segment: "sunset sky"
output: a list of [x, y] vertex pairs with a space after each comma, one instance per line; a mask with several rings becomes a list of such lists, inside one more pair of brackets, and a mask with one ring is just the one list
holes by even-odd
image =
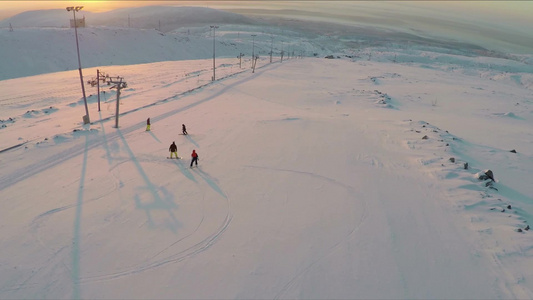
[[486, 16], [497, 16], [509, 21], [529, 21], [533, 12], [533, 2], [527, 1], [264, 1], [258, 0], [250, 1], [135, 1], [113, 1], [101, 0], [97, 1], [0, 1], [0, 20], [25, 11], [45, 9], [60, 9], [69, 6], [84, 6], [86, 11], [99, 12], [125, 7], [153, 5], [165, 5], [208, 6], [214, 8], [232, 7], [237, 8], [253, 8], [292, 9], [297, 8], [306, 10], [315, 8], [323, 11], [324, 6], [335, 8], [342, 8], [354, 5], [362, 5], [366, 6], [373, 5], [377, 7], [385, 7], [389, 6], [395, 10], [402, 10], [420, 8], [429, 9], [441, 13], [450, 12], [454, 13], [459, 12], [475, 15]]
[[141, 6], [150, 5], [166, 5], [176, 2], [174, 1], [102, 1], [0, 1], [0, 20], [25, 11], [47, 9], [60, 9], [69, 6], [84, 6], [84, 8], [92, 12], [101, 12], [123, 7]]

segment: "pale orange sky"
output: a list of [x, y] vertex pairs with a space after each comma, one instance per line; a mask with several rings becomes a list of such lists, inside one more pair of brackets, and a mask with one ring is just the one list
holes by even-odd
[[269, 1], [265, 0], [237, 1], [205, 1], [201, 0], [183, 1], [118, 1], [104, 0], [82, 1], [71, 0], [63, 1], [47, 1], [43, 0], [33, 1], [0, 1], [0, 20], [25, 11], [45, 9], [62, 9], [68, 6], [84, 6], [85, 10], [93, 12], [101, 12], [124, 7], [134, 7], [152, 5], [163, 5], [208, 6], [214, 8], [247, 7], [302, 9], [313, 11], [313, 7], [320, 7], [320, 11], [327, 7], [329, 2], [335, 2], [337, 7], [347, 6], [351, 4], [364, 5], [377, 5], [381, 7], [389, 5], [395, 9], [402, 10], [413, 8], [420, 8], [429, 9], [435, 12], [459, 12], [469, 14], [487, 16], [493, 15], [510, 20], [528, 22], [533, 14], [533, 1], [334, 1], [330, 0], [320, 1]]
[[117, 8], [156, 5], [184, 5], [205, 6], [207, 2], [205, 1], [109, 1], [105, 0], [91, 1], [78, 1], [74, 0], [64, 1], [25, 1], [21, 0], [17, 1], [0, 1], [0, 20], [17, 14], [26, 11], [46, 9], [62, 9], [71, 6], [84, 6], [85, 10], [93, 12], [100, 12], [112, 10]]
[[16, 10], [20, 11], [44, 9], [55, 9], [70, 6], [85, 6], [89, 11], [98, 12], [105, 11], [121, 7], [141, 6], [152, 5], [158, 5], [171, 2], [172, 3], [177, 1], [108, 1], [104, 0], [92, 1], [77, 1], [73, 0], [55, 1], [44, 1], [40, 0], [34, 1], [24, 1], [21, 0], [17, 1], [0, 1], [0, 7], [4, 10]]

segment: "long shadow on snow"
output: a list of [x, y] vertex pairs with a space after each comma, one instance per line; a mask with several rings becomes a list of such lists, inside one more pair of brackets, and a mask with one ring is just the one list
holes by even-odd
[[[103, 126], [103, 122], [100, 122], [101, 126], [102, 134], [103, 138], [103, 142], [102, 143], [106, 152], [106, 156], [108, 161], [108, 163], [110, 166], [112, 162], [112, 158], [111, 154], [107, 141], [105, 129], [105, 126]], [[100, 111], [99, 114], [100, 120], [102, 120], [102, 116]]]
[[74, 221], [74, 225], [72, 245], [71, 253], [72, 255], [72, 262], [71, 275], [73, 287], [73, 299], [80, 299], [80, 242], [81, 222], [83, 199], [83, 194], [88, 157], [88, 144], [89, 137], [85, 135], [85, 151], [84, 151], [82, 167], [80, 178], [76, 208], [76, 211]]
[[139, 209], [145, 210], [149, 224], [153, 226], [157, 225], [153, 221], [151, 214], [151, 210], [163, 210], [167, 212], [170, 220], [169, 222], [165, 222], [167, 227], [173, 232], [175, 233], [180, 226], [180, 223], [177, 219], [172, 211], [179, 207], [173, 201], [173, 196], [167, 190], [161, 190], [165, 197], [163, 199], [158, 193], [159, 188], [152, 183], [132, 151], [128, 145], [127, 141], [121, 133], [120, 128], [117, 131], [122, 140], [123, 144], [129, 155], [132, 162], [133, 162], [146, 185], [144, 188], [149, 191], [152, 197], [151, 202], [143, 201], [139, 195], [135, 195], [135, 199], [136, 207]]
[[199, 168], [195, 168], [194, 171], [211, 187], [214, 191], [218, 193], [222, 196], [227, 199], [227, 197], [217, 184], [215, 178], [214, 180], [211, 176], [200, 169]]
[[195, 147], [200, 148], [199, 144], [190, 137], [191, 136], [187, 134], [186, 137]]
[[157, 137], [152, 131], [149, 131], [150, 135], [158, 142], [161, 143], [161, 142]]
[[83, 203], [84, 203], [83, 196], [84, 187], [86, 172], [87, 174], [89, 136], [85, 136], [85, 144], [82, 167], [80, 177], [77, 199], [76, 203], [62, 207], [50, 210], [37, 216], [32, 222], [32, 226], [38, 222], [43, 218], [76, 206], [74, 221], [71, 254], [71, 267], [70, 269], [72, 285], [72, 299], [81, 299], [80, 282], [80, 244], [81, 222]]
[[178, 167], [183, 175], [184, 175], [189, 179], [194, 182], [197, 183], [197, 181], [192, 174], [187, 166], [184, 166], [182, 162], [182, 159], [174, 161], [174, 162]]

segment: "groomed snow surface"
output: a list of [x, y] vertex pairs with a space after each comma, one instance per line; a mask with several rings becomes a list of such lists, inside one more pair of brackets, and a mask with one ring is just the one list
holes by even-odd
[[[99, 112], [95, 87], [86, 86], [91, 125], [81, 125], [85, 112], [77, 70], [0, 81], [1, 98], [0, 161], [0, 298], [227, 299], [484, 299], [533, 297], [533, 233], [524, 229], [533, 222], [533, 113], [531, 73], [510, 73], [482, 67], [460, 67], [434, 61], [394, 63], [375, 52], [371, 60], [310, 58], [285, 60], [262, 58], [253, 74], [248, 60], [240, 69], [238, 59], [217, 59], [217, 80], [212, 83], [212, 60], [177, 61], [139, 65], [101, 67], [107, 74], [123, 76], [129, 86], [121, 91], [119, 127], [115, 128], [116, 90], [103, 85]], [[171, 142], [176, 142], [181, 160], [167, 159]], [[191, 150], [199, 153], [199, 167], [189, 168]], [[496, 182], [477, 178], [487, 170], [492, 169]], [[181, 135], [181, 124], [186, 124], [189, 135]], [[147, 118], [151, 118], [151, 131], [145, 131]], [[84, 69], [85, 74], [96, 74], [96, 68]]]

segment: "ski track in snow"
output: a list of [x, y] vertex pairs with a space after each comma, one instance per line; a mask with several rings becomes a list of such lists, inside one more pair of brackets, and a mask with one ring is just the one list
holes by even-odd
[[[199, 229], [202, 225], [206, 216], [202, 213], [202, 218], [194, 230], [187, 235], [175, 241], [152, 256], [144, 263], [139, 263], [135, 266], [119, 272], [115, 272], [103, 275], [83, 277], [78, 281], [82, 284], [85, 284], [97, 282], [108, 281], [132, 275], [163, 266], [170, 263], [179, 262], [205, 251], [209, 249], [228, 228], [231, 222], [232, 218], [230, 199], [224, 194], [223, 198], [227, 205], [227, 210], [225, 213], [225, 218], [216, 231], [209, 235], [199, 242], [188, 248], [179, 252], [171, 254], [168, 254], [162, 258], [156, 259], [157, 257], [162, 255], [163, 253], [171, 250], [171, 248], [188, 239], [195, 236]], [[205, 184], [212, 186], [211, 179], [207, 179]], [[218, 185], [217, 186], [217, 190], [222, 191]], [[200, 188], [200, 190], [204, 190], [204, 188]], [[203, 200], [205, 203], [205, 196]]]
[[352, 199], [358, 199], [362, 206], [363, 212], [361, 217], [358, 222], [354, 224], [346, 236], [329, 247], [325, 253], [311, 262], [307, 264], [307, 266], [298, 271], [282, 288], [282, 289], [275, 294], [274, 299], [279, 299], [293, 287], [298, 280], [301, 277], [312, 270], [314, 266], [325, 259], [334, 252], [343, 243], [352, 238], [364, 222], [368, 217], [368, 212], [366, 200], [364, 199], [359, 200], [356, 196], [356, 192], [354, 188], [337, 180], [314, 173], [295, 170], [271, 168], [258, 166], [247, 166], [245, 167], [256, 169], [277, 172], [285, 172], [314, 178], [331, 183], [331, 184], [339, 186], [347, 190]]

